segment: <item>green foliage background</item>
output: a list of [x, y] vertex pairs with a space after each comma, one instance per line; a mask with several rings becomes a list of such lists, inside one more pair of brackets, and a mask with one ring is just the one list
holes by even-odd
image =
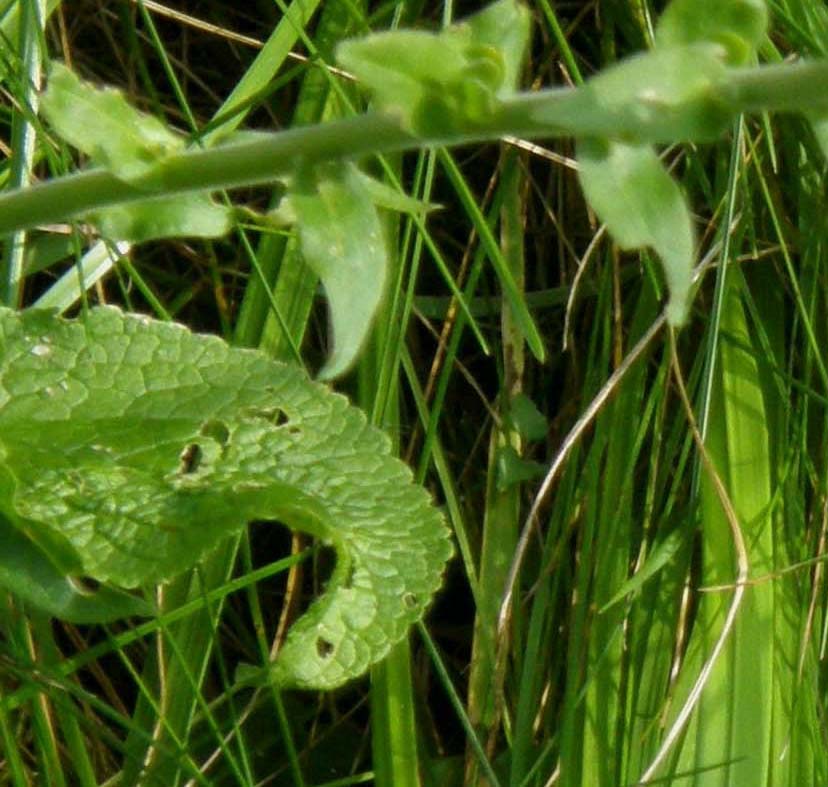
[[[659, 321], [667, 293], [654, 256], [618, 251], [585, 204], [575, 171], [573, 142], [527, 144], [519, 140], [369, 160], [371, 172], [442, 209], [427, 217], [382, 213], [382, 232], [394, 259], [384, 303], [358, 367], [336, 385], [362, 406], [445, 508], [459, 547], [443, 592], [425, 623], [369, 677], [331, 694], [281, 693], [269, 684], [233, 690], [237, 664], [263, 661], [281, 645], [286, 625], [318, 592], [331, 570], [329, 553], [260, 525], [155, 594], [162, 616], [149, 622], [86, 627], [52, 622], [5, 598], [0, 651], [0, 781], [10, 784], [403, 785], [627, 785], [651, 776], [684, 786], [828, 784], [824, 734], [826, 477], [826, 239], [824, 123], [781, 115], [740, 118], [718, 142], [658, 149], [688, 195], [707, 266], [685, 328], [672, 340]], [[4, 100], [2, 181], [8, 188], [75, 169], [75, 155], [38, 124], [33, 90], [43, 53], [65, 60], [88, 79], [121, 86], [133, 102], [187, 133], [305, 125], [362, 111], [367, 98], [347, 75], [333, 69], [335, 44], [350, 36], [401, 25], [434, 29], [477, 4], [272, 1], [156, 5], [75, 0], [56, 4], [41, 34], [36, 15], [5, 2]], [[315, 274], [301, 261], [293, 234], [240, 224], [228, 239], [108, 246], [62, 226], [4, 243], [5, 267], [24, 273], [19, 305], [48, 305], [71, 312], [100, 301], [178, 321], [317, 370], [329, 353], [325, 306]], [[576, 84], [627, 55], [650, 46], [662, 4], [645, 0], [569, 4], [534, 0], [532, 52], [522, 84]], [[828, 49], [828, 9], [819, 0], [775, 0], [759, 59], [772, 64], [794, 54], [824, 58]], [[508, 621], [499, 616], [516, 548], [527, 545]], [[546, 359], [526, 351], [521, 314], [527, 308], [537, 324]], [[274, 195], [262, 187], [242, 194], [253, 205], [267, 207]], [[681, 735], [682, 707], [703, 689]], [[557, 474], [548, 487], [541, 482], [552, 462]], [[79, 292], [78, 266], [91, 287]]]

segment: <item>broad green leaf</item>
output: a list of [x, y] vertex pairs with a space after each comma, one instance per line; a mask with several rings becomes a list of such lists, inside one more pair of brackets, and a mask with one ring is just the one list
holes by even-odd
[[182, 151], [185, 146], [184, 138], [171, 132], [165, 124], [155, 117], [141, 112], [132, 107], [120, 91], [109, 87], [99, 88], [78, 78], [69, 68], [58, 62], [52, 62], [47, 88], [41, 99], [40, 109], [55, 131], [67, 142], [90, 157], [94, 163], [107, 169], [118, 178], [131, 182], [149, 177], [165, 157]]
[[495, 109], [498, 97], [515, 91], [529, 36], [530, 17], [527, 10], [514, 0], [499, 0], [476, 15], [436, 33], [406, 30], [383, 32], [342, 43], [337, 50], [337, 60], [371, 90], [380, 109], [398, 114], [406, 126], [419, 133], [435, 134], [482, 120]]
[[622, 249], [630, 250], [649, 246], [660, 256], [670, 294], [667, 310], [668, 321], [675, 326], [683, 324], [688, 311], [694, 253], [694, 234], [690, 212], [678, 185], [671, 177], [652, 148], [593, 140], [580, 140], [578, 144], [578, 176], [588, 202]]
[[[724, 79], [727, 70], [720, 56], [720, 48], [715, 44], [700, 43], [649, 52], [626, 59], [591, 78], [578, 90], [571, 111], [581, 111], [586, 115], [600, 118], [607, 130], [607, 135], [629, 143], [642, 142], [710, 141], [718, 139], [730, 124], [733, 113], [725, 98], [726, 86]], [[558, 108], [553, 106], [536, 109], [534, 116], [536, 120], [554, 125]]]
[[768, 18], [767, 6], [764, 0], [672, 0], [659, 19], [656, 31], [656, 45], [665, 48], [701, 42], [712, 42], [723, 46], [726, 60], [730, 65], [743, 65], [751, 60], [767, 32]]
[[499, 0], [461, 22], [460, 27], [467, 26], [471, 33], [471, 37], [475, 44], [492, 48], [497, 52], [502, 63], [503, 75], [497, 88], [500, 95], [508, 94], [517, 90], [519, 86], [520, 72], [523, 66], [530, 38], [531, 16], [527, 8], [514, 0]]
[[378, 215], [362, 177], [353, 164], [337, 164], [306, 169], [298, 173], [291, 186], [289, 197], [296, 216], [302, 254], [306, 262], [321, 279], [328, 299], [333, 348], [329, 358], [319, 375], [320, 379], [329, 379], [343, 373], [352, 364], [365, 340], [384, 291], [387, 267], [387, 252]]
[[116, 205], [98, 210], [87, 217], [105, 237], [135, 243], [169, 237], [191, 237], [216, 238], [227, 234], [232, 227], [235, 214], [233, 208], [221, 205], [205, 194], [190, 193], [167, 197], [158, 197]]
[[[323, 596], [294, 625], [269, 674], [280, 685], [326, 688], [358, 675], [387, 652], [420, 616], [441, 583], [442, 569], [452, 550], [442, 517], [402, 463], [390, 456], [390, 441], [342, 397], [307, 379], [299, 368], [274, 362], [256, 351], [233, 349], [217, 338], [192, 334], [180, 326], [125, 314], [113, 308], [97, 308], [75, 321], [63, 321], [50, 312], [0, 310], [0, 471], [0, 509], [19, 532], [53, 533], [68, 541], [78, 555], [83, 575], [129, 588], [168, 579], [189, 567], [249, 521], [277, 521], [308, 533], [337, 550], [337, 566]], [[0, 583], [12, 583], [1, 570]]]

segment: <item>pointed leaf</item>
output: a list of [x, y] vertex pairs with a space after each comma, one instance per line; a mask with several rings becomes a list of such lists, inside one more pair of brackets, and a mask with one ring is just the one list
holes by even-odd
[[290, 198], [297, 220], [302, 254], [307, 263], [321, 279], [328, 299], [333, 346], [329, 359], [319, 374], [320, 379], [329, 379], [344, 373], [354, 361], [366, 338], [384, 290], [387, 266], [387, 253], [378, 216], [370, 195], [355, 166], [339, 164], [304, 170], [297, 175], [291, 187]]
[[670, 294], [667, 310], [669, 323], [678, 326], [684, 322], [688, 311], [694, 253], [694, 234], [690, 212], [678, 185], [670, 176], [653, 149], [645, 146], [634, 146], [594, 140], [581, 140], [578, 144], [578, 176], [588, 202], [619, 245], [628, 250], [644, 247], [651, 247], [660, 256]]
[[513, 427], [524, 440], [535, 441], [544, 439], [548, 431], [548, 423], [546, 418], [531, 399], [523, 393], [519, 393], [511, 400], [509, 411], [509, 419]]
[[599, 614], [603, 614], [632, 594], [638, 592], [650, 578], [655, 576], [673, 559], [687, 539], [687, 535], [678, 529], [671, 533], [659, 544], [653, 550], [639, 570], [626, 581], [618, 590], [613, 597], [600, 608]]
[[[4, 544], [31, 560], [16, 533], [56, 533], [71, 544], [87, 577], [128, 587], [161, 581], [180, 573], [249, 521], [278, 521], [308, 533], [337, 550], [337, 566], [323, 596], [293, 626], [270, 674], [281, 685], [326, 688], [358, 675], [404, 637], [410, 624], [420, 618], [438, 586], [451, 548], [443, 519], [403, 464], [390, 456], [390, 441], [342, 397], [307, 379], [299, 368], [274, 362], [262, 353], [232, 348], [217, 338], [192, 334], [180, 326], [128, 315], [112, 308], [97, 308], [76, 321], [63, 321], [50, 312], [0, 310], [0, 513], [14, 528]], [[38, 589], [27, 588], [28, 597], [55, 613], [61, 604], [37, 597]], [[0, 559], [0, 585], [14, 583]], [[28, 573], [39, 583], [40, 562]]]
[[191, 237], [216, 238], [227, 234], [233, 226], [234, 209], [219, 204], [206, 194], [190, 193], [167, 197], [159, 197], [116, 205], [98, 210], [86, 217], [105, 237], [134, 243], [169, 237]]
[[511, 487], [521, 483], [543, 477], [547, 469], [545, 465], [521, 457], [512, 445], [504, 445], [497, 450], [496, 465], [497, 472], [496, 483], [498, 492], [504, 492]]
[[372, 201], [376, 206], [397, 212], [418, 215], [437, 209], [439, 206], [412, 197], [396, 189], [384, 182], [371, 177], [365, 173], [358, 170], [356, 171]]
[[159, 119], [136, 110], [125, 98], [121, 91], [111, 88], [99, 88], [78, 78], [69, 68], [58, 62], [52, 62], [47, 88], [40, 102], [41, 111], [58, 134], [67, 142], [90, 157], [95, 163], [111, 171], [113, 175], [126, 181], [147, 178], [166, 156], [182, 151], [185, 146], [184, 138], [171, 132]]

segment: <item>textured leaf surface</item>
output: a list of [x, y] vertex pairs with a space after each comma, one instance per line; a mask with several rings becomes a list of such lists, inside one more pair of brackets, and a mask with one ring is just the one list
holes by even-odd
[[686, 317], [691, 286], [694, 255], [694, 234], [690, 212], [678, 185], [669, 175], [653, 149], [647, 146], [634, 146], [613, 142], [581, 140], [578, 145], [578, 176], [588, 201], [617, 243], [624, 249], [650, 247], [660, 256], [670, 294], [666, 315], [672, 325], [681, 325]]
[[153, 614], [151, 605], [139, 597], [120, 590], [102, 585], [95, 591], [90, 590], [60, 571], [44, 551], [4, 518], [0, 516], [0, 587], [11, 589], [25, 600], [49, 614], [72, 622], [87, 624], [107, 622], [117, 618], [140, 615], [145, 616]]
[[276, 520], [309, 533], [337, 549], [337, 566], [325, 593], [293, 627], [271, 673], [278, 684], [329, 688], [357, 675], [386, 652], [420, 616], [440, 583], [443, 566], [451, 551], [445, 524], [424, 490], [412, 484], [409, 469], [389, 455], [389, 441], [342, 397], [307, 379], [299, 368], [277, 363], [256, 352], [231, 348], [217, 338], [192, 334], [180, 326], [124, 314], [114, 308], [98, 308], [76, 321], [64, 321], [44, 311], [0, 311], [0, 512], [47, 550], [51, 538], [70, 544], [85, 575], [128, 587], [164, 580], [184, 570], [231, 533], [251, 520]]

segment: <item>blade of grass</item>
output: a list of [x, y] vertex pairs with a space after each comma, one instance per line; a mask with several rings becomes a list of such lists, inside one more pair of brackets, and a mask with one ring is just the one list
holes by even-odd
[[[469, 680], [468, 712], [470, 720], [483, 739], [494, 742], [502, 711], [503, 671], [497, 668], [497, 621], [501, 590], [505, 586], [510, 562], [517, 539], [522, 488], [518, 482], [503, 486], [502, 452], [508, 447], [520, 455], [522, 450], [521, 437], [510, 417], [513, 400], [522, 391], [524, 368], [524, 340], [519, 324], [519, 318], [511, 304], [513, 299], [503, 293], [501, 315], [502, 369], [498, 400], [499, 423], [495, 423], [490, 434], [488, 466], [479, 573], [479, 592], [476, 598], [475, 624]], [[522, 215], [525, 196], [519, 155], [515, 149], [504, 149], [501, 154], [500, 173], [503, 189], [500, 224], [502, 256], [518, 293], [523, 293], [525, 281]], [[484, 786], [488, 781], [479, 774], [479, 762], [470, 744], [466, 757], [466, 784]], [[507, 654], [510, 645], [503, 641], [499, 644], [501, 653]], [[499, 632], [504, 640], [509, 638], [511, 632]]]

